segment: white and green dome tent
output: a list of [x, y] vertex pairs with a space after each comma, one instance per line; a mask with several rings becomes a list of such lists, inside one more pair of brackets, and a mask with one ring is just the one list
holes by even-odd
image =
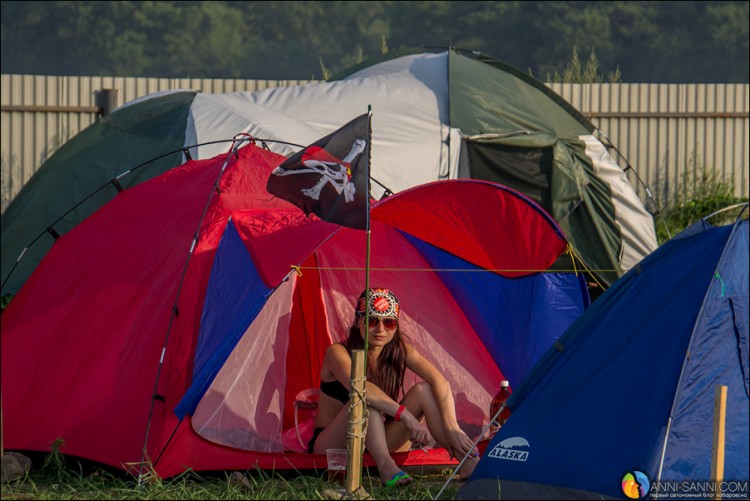
[[13, 200], [2, 216], [2, 293], [17, 292], [50, 247], [54, 238], [65, 233], [123, 189], [152, 177], [184, 162], [183, 148], [193, 159], [206, 158], [228, 151], [231, 137], [244, 132], [264, 142], [272, 151], [288, 155], [330, 133], [372, 107], [372, 158], [373, 196], [380, 199], [386, 189], [395, 192], [436, 180], [469, 177], [499, 182], [532, 197], [558, 221], [578, 256], [608, 285], [657, 247], [653, 221], [620, 167], [597, 136], [593, 124], [547, 87], [517, 69], [480, 54], [449, 49], [441, 52], [409, 51], [392, 54], [353, 68], [347, 75], [327, 82], [249, 92], [206, 94], [189, 91], [159, 92], [131, 101], [75, 136], [46, 161]]

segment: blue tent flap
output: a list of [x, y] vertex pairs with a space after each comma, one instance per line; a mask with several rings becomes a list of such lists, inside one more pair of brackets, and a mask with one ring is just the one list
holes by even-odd
[[518, 278], [507, 278], [495, 273], [487, 272], [465, 261], [409, 235], [404, 235], [435, 270], [467, 270], [461, 273], [450, 271], [437, 271], [438, 276], [449, 290], [456, 291], [454, 295], [462, 310], [494, 360], [512, 386], [519, 385], [537, 361], [574, 320], [580, 316], [587, 305], [587, 288], [581, 286], [584, 277], [568, 273], [538, 273]]
[[191, 414], [240, 339], [266, 302], [271, 292], [260, 277], [245, 246], [241, 240], [233, 222], [229, 221], [217, 249], [206, 293], [194, 363], [193, 380], [190, 387], [175, 409], [175, 414], [181, 419], [187, 414]]

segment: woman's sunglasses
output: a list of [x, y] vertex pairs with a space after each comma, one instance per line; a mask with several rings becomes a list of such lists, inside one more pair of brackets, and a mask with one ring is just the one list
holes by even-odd
[[398, 320], [393, 318], [389, 318], [369, 317], [368, 322], [369, 328], [373, 328], [377, 327], [381, 320], [385, 328], [390, 330], [395, 328], [398, 324]]

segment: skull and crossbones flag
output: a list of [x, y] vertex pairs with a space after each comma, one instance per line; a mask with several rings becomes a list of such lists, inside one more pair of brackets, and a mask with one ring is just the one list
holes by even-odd
[[292, 203], [301, 209], [307, 214], [314, 213], [322, 220], [357, 229], [367, 229], [367, 220], [369, 208], [369, 170], [370, 136], [369, 114], [362, 114], [334, 132], [295, 154], [272, 171], [267, 183], [267, 189], [269, 193]]

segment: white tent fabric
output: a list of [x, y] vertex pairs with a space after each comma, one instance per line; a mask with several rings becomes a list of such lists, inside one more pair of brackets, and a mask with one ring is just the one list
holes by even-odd
[[[310, 144], [339, 128], [343, 124], [372, 108], [372, 177], [395, 192], [440, 179], [456, 178], [458, 172], [459, 134], [447, 124], [448, 104], [447, 53], [408, 56], [374, 66], [341, 81], [227, 94], [198, 94], [193, 102], [187, 127], [186, 144], [196, 144], [225, 139], [243, 131], [257, 138], [278, 139], [303, 145]], [[226, 144], [200, 146], [194, 158], [209, 158], [227, 150]], [[282, 144], [268, 142], [270, 150], [288, 156], [299, 149]], [[373, 196], [382, 196], [383, 188], [373, 183]]]
[[612, 188], [612, 199], [617, 214], [632, 214], [636, 217], [631, 218], [631, 224], [620, 226], [623, 243], [620, 258], [621, 267], [627, 271], [658, 246], [653, 228], [653, 222], [651, 217], [644, 213], [642, 205], [637, 195], [625, 176], [623, 171], [601, 142], [591, 135], [578, 137], [584, 142], [586, 154], [591, 158], [595, 172], [603, 179], [607, 180]]

